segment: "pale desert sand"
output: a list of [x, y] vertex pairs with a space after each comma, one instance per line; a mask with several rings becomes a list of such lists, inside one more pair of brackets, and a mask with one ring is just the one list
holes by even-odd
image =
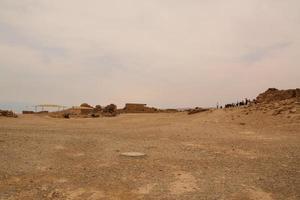
[[[190, 200], [211, 199], [276, 200], [274, 199], [291, 200], [300, 199], [300, 122], [298, 117], [276, 116], [268, 115], [261, 112], [253, 112], [245, 114], [240, 108], [228, 110], [218, 110], [190, 115], [183, 113], [129, 114], [123, 114], [114, 118], [78, 119], [57, 119], [44, 116], [22, 115], [18, 118], [0, 118], [0, 200], [55, 199], [77, 200], [118, 199], [185, 199]], [[122, 152], [141, 152], [147, 154], [142, 157], [131, 157], [121, 156]]]

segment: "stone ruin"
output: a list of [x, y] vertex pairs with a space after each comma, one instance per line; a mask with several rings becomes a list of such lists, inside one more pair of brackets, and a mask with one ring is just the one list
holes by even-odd
[[17, 118], [18, 117], [13, 111], [5, 110], [0, 110], [0, 118], [1, 116], [6, 117], [10, 117]]
[[121, 110], [120, 111], [120, 112], [125, 113], [152, 113], [159, 112], [160, 110], [156, 108], [152, 107], [147, 107], [147, 104], [133, 103], [126, 103], [124, 108]]
[[48, 114], [52, 117], [59, 118], [95, 118], [103, 116], [104, 117], [113, 117], [118, 115], [117, 107], [115, 104], [111, 104], [104, 107], [102, 107], [99, 105], [97, 105], [94, 107], [86, 103], [84, 103], [79, 106], [73, 106], [72, 108], [61, 111], [55, 112]]

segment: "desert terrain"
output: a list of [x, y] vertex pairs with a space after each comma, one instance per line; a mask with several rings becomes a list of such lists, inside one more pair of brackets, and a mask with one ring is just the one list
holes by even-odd
[[[266, 112], [237, 108], [213, 110], [188, 116], [186, 112], [170, 113], [154, 113], [124, 114], [110, 118], [87, 118], [61, 119], [35, 115], [21, 115], [17, 118], [0, 118], [0, 200], [55, 199], [77, 200], [118, 199], [216, 199], [271, 200], [276, 199], [295, 200], [300, 198], [300, 123], [299, 115], [271, 115]], [[147, 155], [140, 157], [130, 157], [122, 156], [122, 152], [141, 152]]]
[[85, 0], [0, 0], [0, 200], [300, 200], [300, 0]]

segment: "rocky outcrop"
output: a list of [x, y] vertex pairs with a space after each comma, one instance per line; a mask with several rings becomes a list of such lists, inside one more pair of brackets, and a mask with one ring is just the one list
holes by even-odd
[[295, 114], [298, 115], [300, 114], [299, 105], [300, 99], [300, 90], [298, 87], [297, 89], [279, 90], [275, 88], [269, 88], [268, 90], [263, 93], [259, 94], [256, 99], [254, 104], [251, 104], [251, 105], [248, 109], [247, 113], [255, 110], [261, 111], [264, 113], [268, 113], [274, 116], [284, 114], [290, 117]]
[[281, 90], [279, 90], [275, 88], [269, 88], [268, 90], [263, 93], [259, 94], [257, 98], [256, 99], [257, 103], [267, 103], [276, 102], [284, 100], [291, 100], [289, 99], [299, 100], [300, 96], [300, 90], [299, 88], [295, 89]]

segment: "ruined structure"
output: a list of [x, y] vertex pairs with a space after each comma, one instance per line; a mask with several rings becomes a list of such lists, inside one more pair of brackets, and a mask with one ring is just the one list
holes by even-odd
[[35, 112], [33, 111], [28, 111], [24, 110], [23, 112], [22, 110], [22, 114], [35, 114]]
[[88, 107], [80, 106], [78, 107], [74, 106], [71, 108], [78, 111], [76, 112], [80, 112], [78, 113], [82, 115], [87, 115], [91, 113], [93, 109], [92, 107]]
[[130, 112], [130, 111], [135, 112], [141, 112], [145, 111], [146, 107], [147, 104], [130, 103], [126, 103], [124, 110]]
[[127, 103], [122, 111], [122, 112], [129, 113], [150, 113], [157, 112], [158, 110], [158, 109], [150, 107], [147, 107], [147, 104], [131, 103]]
[[12, 117], [17, 118], [18, 117], [13, 111], [5, 110], [0, 110], [0, 118], [1, 116], [6, 117]]

